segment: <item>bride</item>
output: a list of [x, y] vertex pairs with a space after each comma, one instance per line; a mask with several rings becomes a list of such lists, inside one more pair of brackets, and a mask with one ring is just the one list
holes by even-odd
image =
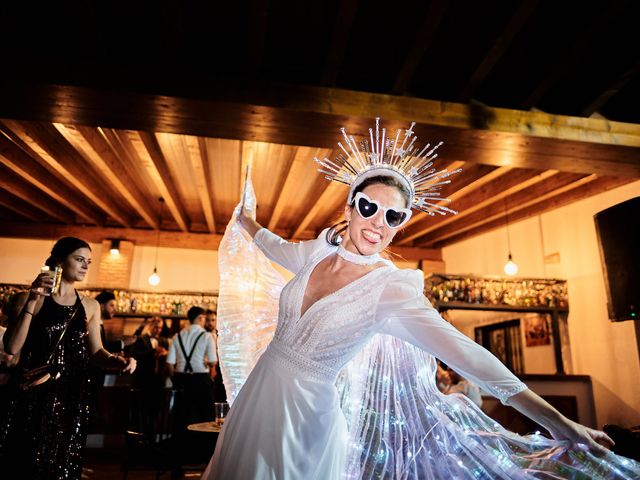
[[[235, 398], [203, 479], [255, 479], [328, 480], [346, 478], [640, 478], [639, 464], [611, 453], [612, 440], [603, 432], [586, 427], [567, 418], [533, 392], [491, 354], [443, 320], [423, 295], [423, 277], [420, 271], [402, 270], [381, 255], [411, 215], [411, 207], [430, 213], [456, 213], [434, 202], [439, 187], [452, 172], [429, 170], [436, 150], [417, 152], [410, 127], [402, 138], [384, 142], [386, 131], [377, 126], [363, 152], [343, 130], [349, 152], [334, 161], [319, 161], [327, 178], [349, 184], [350, 188], [344, 211], [346, 222], [324, 231], [316, 240], [291, 244], [258, 225], [247, 208], [240, 209], [236, 219], [263, 254], [295, 275], [280, 293], [276, 331]], [[442, 396], [435, 386], [435, 356], [470, 380], [546, 428], [555, 440], [538, 435], [523, 437], [504, 430], [461, 395]]]

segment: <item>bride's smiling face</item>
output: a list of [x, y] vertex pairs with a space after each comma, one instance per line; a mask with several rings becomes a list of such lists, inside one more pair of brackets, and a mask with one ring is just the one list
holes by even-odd
[[[363, 255], [370, 255], [379, 253], [389, 245], [399, 229], [389, 227], [384, 220], [384, 210], [379, 208], [375, 214], [368, 218], [363, 218], [354, 206], [346, 205], [345, 210], [345, 217], [349, 223], [342, 245], [351, 252]], [[362, 191], [369, 199], [376, 202], [383, 207], [390, 207], [396, 209], [403, 209], [407, 207], [406, 201], [402, 193], [397, 187], [376, 183], [365, 187]]]

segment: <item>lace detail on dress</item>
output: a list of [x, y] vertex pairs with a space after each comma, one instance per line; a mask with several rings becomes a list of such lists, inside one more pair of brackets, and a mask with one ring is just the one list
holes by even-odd
[[337, 377], [338, 371], [333, 369], [328, 366], [310, 359], [274, 339], [270, 344], [265, 352], [283, 367], [293, 373], [297, 378], [310, 379], [325, 382], [334, 383]]
[[487, 386], [491, 391], [491, 393], [497, 397], [504, 405], [507, 405], [508, 399], [513, 396], [527, 389], [527, 385], [523, 383], [520, 383], [508, 389], [504, 389], [498, 386], [493, 385]]

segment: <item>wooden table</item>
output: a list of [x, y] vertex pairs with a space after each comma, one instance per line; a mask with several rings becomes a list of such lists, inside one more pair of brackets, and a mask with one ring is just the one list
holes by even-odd
[[213, 433], [218, 433], [221, 431], [222, 425], [217, 423], [214, 421], [209, 421], [211, 422], [206, 422], [191, 424], [187, 426], [188, 430], [193, 431]]

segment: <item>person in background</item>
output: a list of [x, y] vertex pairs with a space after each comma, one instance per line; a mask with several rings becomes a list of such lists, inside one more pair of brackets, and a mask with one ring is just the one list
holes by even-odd
[[483, 402], [479, 387], [462, 376], [453, 370], [449, 369], [449, 374], [451, 381], [448, 390], [444, 393], [449, 394], [457, 393], [462, 394], [468, 398], [480, 408], [481, 408]]
[[100, 327], [100, 333], [103, 345], [106, 350], [113, 353], [117, 353], [123, 351], [125, 347], [132, 344], [136, 340], [135, 336], [117, 340], [107, 340], [104, 325], [104, 321], [113, 319], [116, 312], [116, 302], [115, 295], [109, 291], [101, 291], [95, 298], [100, 306], [100, 316], [101, 320]]
[[[227, 402], [226, 390], [224, 385], [220, 366], [220, 362], [216, 360], [210, 370], [212, 382], [212, 394], [214, 402]], [[204, 327], [211, 335], [213, 339], [215, 348], [216, 357], [219, 361], [218, 348], [217, 315], [215, 311], [208, 308], [205, 312], [206, 319]]]
[[163, 374], [165, 370], [165, 365], [170, 343], [168, 338], [162, 336], [162, 332], [164, 327], [164, 321], [161, 317], [155, 316], [148, 321], [140, 334], [132, 345], [125, 348], [125, 352], [137, 360], [138, 366], [134, 375], [134, 383], [139, 388], [156, 390], [164, 385], [164, 379]]
[[205, 323], [205, 309], [195, 306], [189, 309], [187, 314], [190, 324], [175, 335], [170, 346], [167, 358], [167, 368], [175, 388], [181, 390], [176, 402], [176, 414], [174, 422], [175, 436], [178, 447], [176, 453], [180, 463], [204, 460], [203, 446], [199, 442], [202, 438], [195, 433], [187, 431], [187, 426], [194, 423], [199, 423], [213, 420], [214, 415], [210, 369], [217, 360], [215, 349], [212, 336], [203, 328]]

